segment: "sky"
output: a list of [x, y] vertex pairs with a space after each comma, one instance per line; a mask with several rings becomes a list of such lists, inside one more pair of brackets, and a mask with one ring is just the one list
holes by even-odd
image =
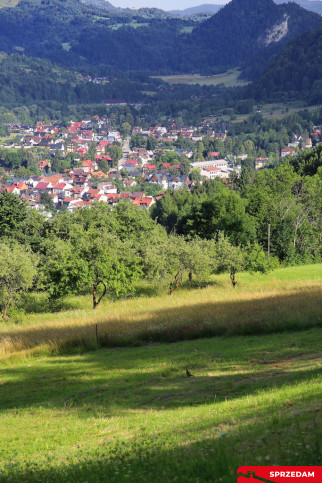
[[201, 0], [109, 0], [111, 4], [116, 7], [127, 8], [132, 8], [153, 7], [168, 11], [169, 10], [183, 10], [183, 9], [204, 4], [214, 4], [221, 5], [226, 4], [229, 0], [217, 0], [213, 1]]

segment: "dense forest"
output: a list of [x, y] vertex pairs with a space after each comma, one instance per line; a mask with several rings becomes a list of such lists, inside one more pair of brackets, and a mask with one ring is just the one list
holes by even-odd
[[[0, 10], [0, 50], [11, 53], [17, 49], [30, 56], [47, 58], [62, 65], [95, 69], [101, 73], [108, 68], [156, 72], [216, 72], [219, 68], [235, 66], [255, 61], [255, 70], [285, 45], [287, 41], [309, 30], [321, 28], [322, 20], [318, 15], [307, 11], [295, 4], [277, 5], [271, 0], [233, 0], [210, 19], [200, 23], [190, 19], [170, 17], [163, 18], [156, 14], [149, 18], [138, 10], [137, 16], [125, 11], [107, 11], [72, 0], [61, 1], [57, 0], [23, 0], [15, 8], [5, 8]], [[285, 34], [271, 41], [270, 36], [275, 27], [286, 21], [287, 25]]]
[[263, 72], [245, 91], [246, 95], [258, 100], [267, 101], [302, 99], [311, 104], [322, 102], [322, 30], [306, 33], [289, 43], [270, 63]]
[[[4, 8], [0, 10], [0, 82], [0, 105], [8, 107], [4, 114], [0, 111], [0, 122], [16, 118], [13, 108], [37, 106], [37, 113], [46, 112], [45, 116], [59, 119], [81, 111], [81, 105], [100, 104], [103, 99], [125, 99], [127, 103], [143, 102], [142, 112], [146, 118], [181, 118], [186, 123], [198, 123], [202, 117], [224, 110], [231, 115], [252, 113], [254, 100], [264, 101], [300, 99], [307, 104], [319, 103], [322, 97], [321, 76], [321, 30], [305, 34], [287, 45], [277, 57], [273, 59], [260, 78], [247, 87], [226, 89], [222, 86], [200, 85], [169, 85], [150, 75], [180, 72], [219, 73], [232, 66], [242, 67], [244, 77], [255, 78], [269, 59], [285, 46], [286, 42], [302, 33], [322, 26], [322, 17], [302, 9], [295, 4], [277, 5], [271, 0], [233, 0], [207, 21], [202, 22], [163, 15], [158, 11], [146, 9], [135, 11], [101, 9], [90, 3], [83, 4], [73, 0], [23, 0], [15, 8]], [[279, 25], [287, 20], [287, 33], [278, 41], [267, 41], [274, 25]], [[105, 78], [104, 82], [90, 82], [85, 76]]]
[[145, 101], [149, 98], [144, 94], [144, 90], [154, 90], [163, 83], [159, 80], [146, 76], [142, 77], [135, 75], [130, 76], [123, 72], [110, 71], [101, 83], [93, 83], [77, 72], [59, 66], [48, 60], [22, 56], [18, 54], [7, 55], [3, 54], [0, 58], [0, 104], [9, 106], [26, 105], [43, 101], [55, 101], [61, 104], [77, 104], [100, 103], [105, 99], [118, 98], [125, 98], [127, 102]]
[[[215, 15], [195, 28], [187, 40], [191, 43], [192, 47], [189, 57], [193, 59], [197, 57], [199, 61], [199, 69], [203, 71], [208, 69], [212, 65], [218, 65], [233, 66], [246, 64], [248, 77], [252, 77], [260, 71], [271, 56], [283, 47], [287, 41], [306, 31], [321, 27], [321, 17], [304, 10], [294, 3], [285, 4], [277, 6], [272, 0], [264, 0], [260, 2], [256, 0], [232, 0]], [[284, 21], [287, 25], [285, 32], [279, 39], [272, 37], [272, 33], [277, 26], [283, 24]]]

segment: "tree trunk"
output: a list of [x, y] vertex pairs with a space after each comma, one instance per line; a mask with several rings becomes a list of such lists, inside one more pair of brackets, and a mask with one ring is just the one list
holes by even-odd
[[97, 306], [96, 296], [97, 294], [97, 285], [93, 283], [93, 308], [94, 310]]
[[233, 286], [235, 289], [236, 284], [237, 286], [237, 281], [235, 280], [235, 276], [236, 270], [233, 268], [231, 268], [230, 278]]
[[5, 320], [9, 320], [9, 316], [8, 318], [7, 313], [9, 307], [9, 303], [7, 303], [7, 305], [6, 303], [2, 312], [2, 319]]
[[[101, 281], [94, 283], [93, 284], [93, 309], [96, 309], [97, 307], [100, 303], [102, 299], [106, 294], [107, 288], [105, 282], [101, 280]], [[100, 285], [98, 284], [102, 284], [104, 287], [103, 292], [97, 300], [97, 287]]]
[[[179, 285], [181, 282], [181, 287], [182, 285], [182, 272], [180, 269], [175, 276], [173, 278], [170, 283], [169, 288], [169, 295], [172, 295]], [[174, 286], [175, 283], [175, 288]]]

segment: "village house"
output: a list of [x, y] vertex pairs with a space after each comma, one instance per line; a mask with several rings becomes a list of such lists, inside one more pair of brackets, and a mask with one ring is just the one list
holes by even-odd
[[293, 156], [297, 153], [295, 153], [295, 149], [291, 147], [286, 147], [288, 148], [282, 148], [281, 151], [280, 155], [282, 159], [283, 158], [289, 155]]
[[221, 168], [217, 167], [206, 167], [201, 169], [201, 175], [206, 177], [207, 179], [211, 179], [220, 178], [221, 176]]

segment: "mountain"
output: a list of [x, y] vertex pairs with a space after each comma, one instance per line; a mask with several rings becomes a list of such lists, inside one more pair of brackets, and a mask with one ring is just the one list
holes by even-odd
[[[296, 3], [306, 10], [322, 15], [322, 1], [320, 0], [296, 0], [295, 4]], [[289, 2], [287, 1], [289, 0], [274, 0], [276, 4], [280, 4]]]
[[[207, 13], [210, 14], [214, 14], [218, 12], [224, 5], [223, 4], [219, 5], [215, 4], [204, 4], [186, 9], [182, 10], [173, 10], [169, 11], [169, 13], [182, 16], [189, 16], [199, 14], [203, 14]], [[309, 11], [322, 15], [322, 0], [296, 0], [294, 3]], [[279, 4], [288, 3], [290, 0], [274, 0], [275, 3], [279, 5]]]
[[149, 73], [209, 73], [232, 67], [241, 66], [251, 75], [262, 69], [267, 61], [280, 50], [288, 41], [307, 31], [322, 28], [322, 17], [307, 11], [293, 3], [277, 5], [271, 0], [233, 0], [209, 19], [200, 23], [188, 18], [172, 17], [158, 9], [121, 10], [102, 0], [21, 0], [16, 7], [0, 9], [0, 50], [8, 53], [21, 52], [26, 56], [44, 58], [62, 65], [93, 74], [105, 74], [111, 69], [123, 71], [139, 71]]
[[271, 0], [233, 0], [227, 4], [216, 14], [204, 22], [198, 25], [186, 39], [187, 44], [191, 46], [188, 57], [184, 60], [189, 64], [189, 59], [197, 59], [201, 70], [204, 65], [208, 68], [213, 65], [233, 66], [242, 65], [253, 60], [262, 66], [290, 40], [307, 31], [322, 28], [322, 18], [316, 14], [307, 11], [294, 3], [277, 5]]
[[202, 4], [202, 5], [194, 7], [183, 9], [185, 10], [173, 10], [169, 11], [169, 13], [182, 16], [189, 16], [198, 14], [203, 13], [215, 14], [216, 13], [224, 6], [222, 5], [208, 4]]
[[259, 77], [249, 86], [245, 90], [245, 96], [265, 101], [270, 101], [296, 99], [305, 99], [309, 104], [322, 103], [322, 29], [316, 31], [306, 33], [291, 42], [272, 60]]

